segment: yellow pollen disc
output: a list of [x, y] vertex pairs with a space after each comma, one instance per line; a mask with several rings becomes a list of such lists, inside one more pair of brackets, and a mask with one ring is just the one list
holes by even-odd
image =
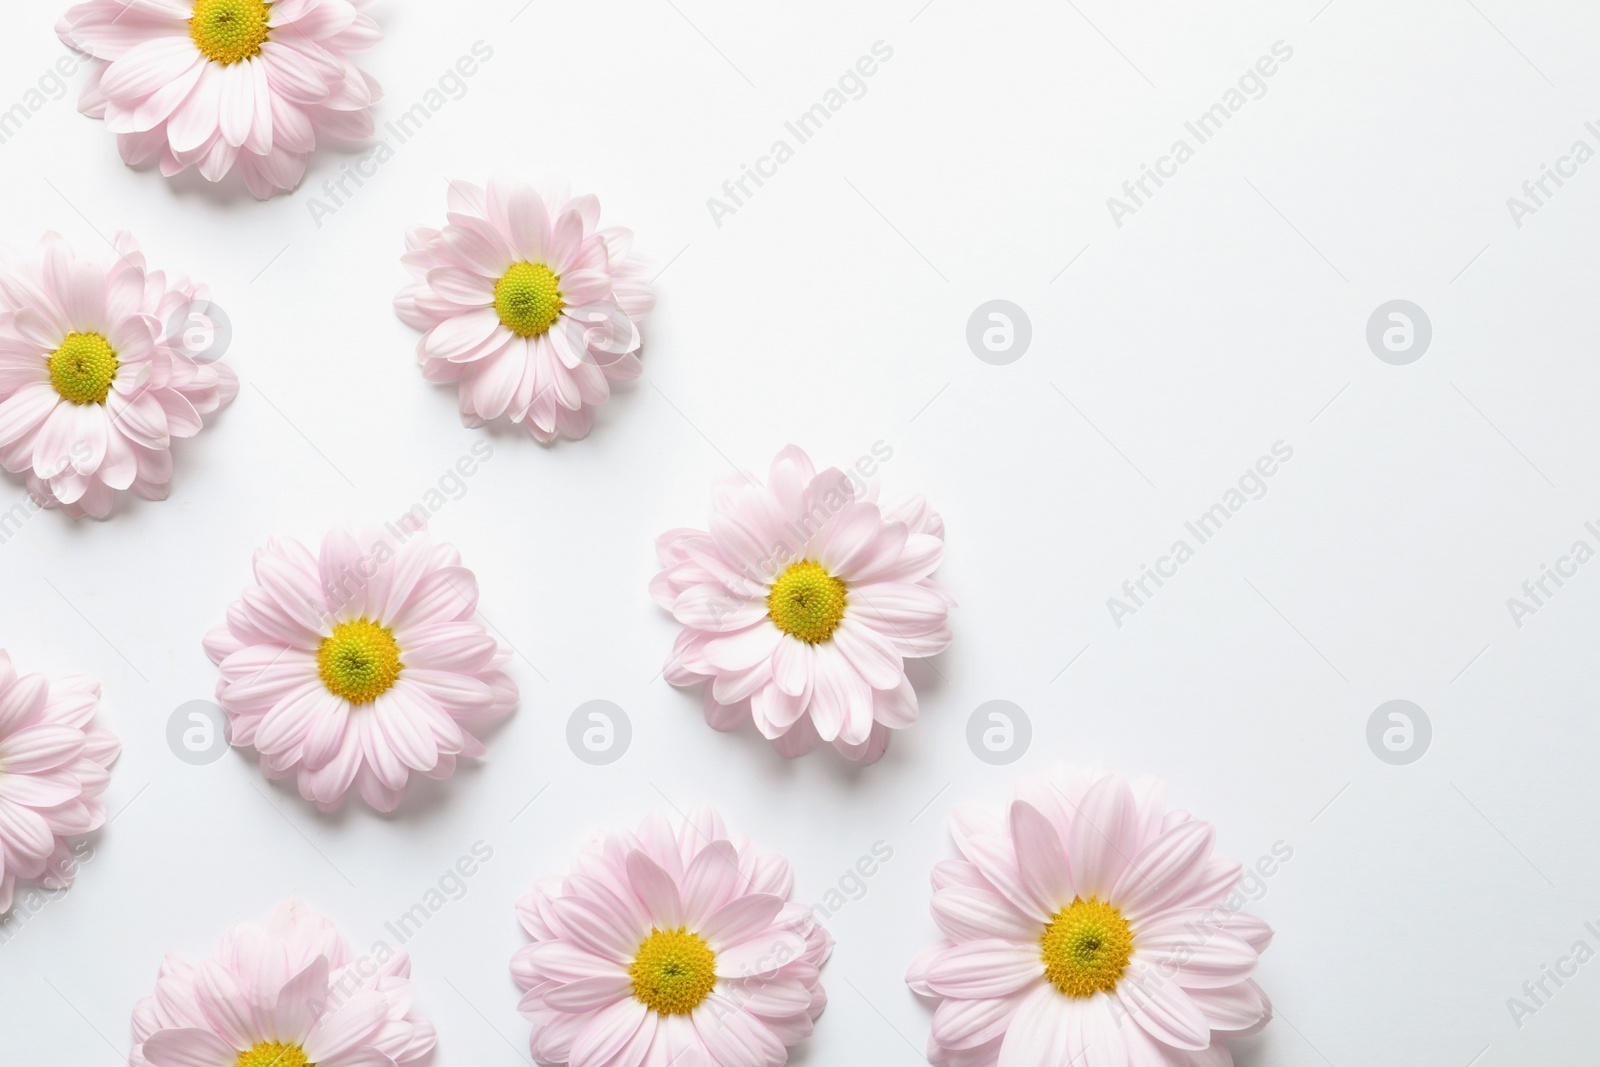
[[53, 387], [64, 400], [81, 405], [104, 404], [120, 363], [105, 337], [95, 333], [72, 333], [65, 338], [60, 346], [48, 359], [48, 367]]
[[297, 1045], [272, 1042], [258, 1044], [239, 1054], [235, 1067], [316, 1067], [308, 1061], [302, 1049]]
[[816, 561], [803, 561], [791, 565], [781, 574], [771, 588], [768, 599], [768, 615], [782, 632], [812, 644], [828, 641], [844, 616], [846, 604], [846, 584], [831, 575]]
[[559, 278], [545, 265], [525, 261], [514, 264], [495, 285], [495, 309], [502, 323], [517, 336], [530, 337], [543, 335], [559, 316], [564, 304], [559, 289]]
[[675, 930], [654, 929], [641, 944], [628, 972], [632, 980], [634, 998], [661, 1015], [688, 1014], [704, 1001], [715, 985], [715, 955], [703, 939], [681, 927]]
[[402, 669], [398, 645], [389, 629], [363, 618], [338, 624], [332, 634], [322, 641], [317, 654], [319, 675], [329, 691], [357, 705], [370, 703], [393, 685]]
[[1087, 901], [1077, 897], [1047, 924], [1039, 942], [1047, 979], [1064, 995], [1075, 998], [1088, 998], [1099, 992], [1109, 992], [1115, 989], [1129, 962], [1133, 951], [1133, 930], [1116, 907], [1091, 896]]
[[189, 21], [190, 35], [199, 50], [211, 60], [226, 65], [252, 58], [260, 53], [262, 43], [268, 38], [268, 21], [271, 4], [262, 0], [195, 0], [193, 15]]

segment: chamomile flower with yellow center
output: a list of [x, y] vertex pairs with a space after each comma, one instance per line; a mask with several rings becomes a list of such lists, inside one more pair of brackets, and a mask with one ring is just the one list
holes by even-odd
[[372, 105], [381, 95], [377, 84], [353, 60], [379, 40], [378, 26], [368, 13], [376, 0], [87, 0], [72, 7], [56, 26], [63, 43], [90, 58], [90, 72], [78, 106], [84, 114], [102, 119], [117, 137], [122, 158], [131, 166], [155, 160], [166, 177], [193, 168], [214, 183], [237, 169], [251, 193], [263, 200], [300, 184], [310, 154], [320, 140], [359, 141], [373, 134]]
[[375, 960], [370, 956], [357, 958], [342, 932], [297, 899], [282, 902], [263, 923], [240, 924], [227, 932], [216, 955], [194, 963], [169, 956], [158, 974], [155, 993], [135, 1005], [130, 1067], [408, 1067], [424, 1060], [436, 1044], [435, 1027], [413, 1007], [414, 991], [408, 954], [398, 949]]
[[1149, 776], [1130, 783], [1109, 770], [1058, 767], [1048, 780], [1022, 780], [1004, 813], [978, 807], [958, 809], [950, 823], [961, 857], [935, 867], [932, 914], [945, 938], [914, 961], [906, 977], [915, 993], [938, 1000], [928, 1058], [936, 1064], [1045, 1066], [1073, 1063], [1161, 1067], [1228, 1067], [1228, 1040], [1260, 1030], [1271, 1018], [1270, 1002], [1250, 976], [1273, 934], [1265, 922], [1242, 913], [1241, 864], [1212, 854], [1213, 828], [1183, 811], [1166, 809], [1163, 783]]
[[167, 497], [172, 473], [171, 440], [198, 434], [205, 418], [230, 402], [238, 390], [236, 374], [223, 363], [193, 356], [178, 339], [166, 336], [167, 324], [204, 298], [204, 288], [149, 268], [131, 236], [118, 234], [113, 243], [118, 256], [107, 266], [77, 256], [62, 238], [47, 234], [38, 253], [0, 257], [0, 467], [24, 475], [30, 494], [44, 506], [60, 508], [72, 517], [106, 518], [124, 492], [156, 501]]
[[540, 442], [587, 436], [596, 408], [608, 400], [612, 385], [639, 377], [639, 323], [655, 305], [644, 264], [629, 252], [633, 236], [625, 229], [599, 227], [600, 207], [594, 196], [543, 195], [528, 184], [496, 181], [484, 188], [458, 181], [449, 182], [449, 215], [442, 229], [417, 228], [407, 233], [404, 264], [413, 279], [394, 300], [398, 316], [423, 333], [416, 352], [427, 381], [455, 383], [463, 423], [476, 427], [502, 418], [523, 425]]
[[525, 992], [518, 1009], [532, 1023], [531, 1052], [538, 1064], [697, 1064], [724, 1067], [775, 1067], [787, 1061], [787, 1048], [808, 1036], [826, 1001], [818, 972], [831, 953], [832, 940], [807, 906], [788, 902], [794, 876], [782, 856], [757, 852], [746, 839], [732, 835], [716, 811], [699, 807], [679, 826], [657, 813], [633, 832], [607, 832], [593, 839], [569, 877], [543, 878], [519, 904], [517, 912], [532, 941], [513, 956], [512, 975]]
[[255, 583], [204, 641], [207, 652], [219, 667], [218, 700], [229, 716], [231, 743], [254, 748], [269, 778], [295, 777], [302, 796], [326, 811], [338, 807], [353, 786], [372, 807], [386, 812], [398, 806], [412, 771], [440, 779], [453, 774], [458, 758], [483, 756], [485, 749], [473, 732], [509, 714], [517, 700], [517, 686], [502, 670], [511, 653], [473, 619], [479, 590], [452, 546], [433, 544], [421, 530], [399, 540], [389, 531], [338, 530], [328, 533], [316, 557], [297, 542], [274, 539], [255, 555]]
[[765, 486], [750, 478], [732, 480], [716, 497], [709, 530], [675, 528], [656, 542], [661, 569], [651, 585], [652, 596], [684, 626], [666, 665], [666, 678], [683, 687], [705, 680], [705, 717], [714, 728], [731, 729], [750, 721], [781, 752], [791, 757], [809, 751], [820, 739], [851, 760], [872, 762], [884, 754], [890, 731], [910, 726], [918, 714], [917, 696], [905, 674], [905, 660], [935, 656], [949, 645], [951, 598], [929, 577], [943, 557], [942, 519], [919, 497], [880, 505], [874, 486], [857, 484], [861, 465], [849, 476], [836, 469], [817, 472], [804, 451], [789, 445], [774, 459]]

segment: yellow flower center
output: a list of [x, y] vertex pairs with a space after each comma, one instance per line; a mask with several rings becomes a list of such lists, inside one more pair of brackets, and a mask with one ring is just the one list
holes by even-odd
[[1061, 909], [1047, 925], [1039, 940], [1046, 978], [1064, 995], [1075, 998], [1088, 998], [1099, 992], [1109, 992], [1115, 989], [1129, 962], [1133, 951], [1133, 930], [1116, 906], [1092, 897], [1087, 901], [1076, 897], [1069, 906]]
[[654, 929], [641, 945], [628, 971], [633, 983], [633, 997], [661, 1015], [688, 1014], [706, 999], [715, 984], [715, 955], [702, 938], [682, 927], [675, 930]]
[[190, 35], [199, 50], [211, 60], [226, 65], [252, 58], [260, 53], [262, 43], [267, 39], [270, 3], [259, 0], [195, 0], [193, 15], [189, 21]]
[[546, 332], [559, 316], [564, 304], [559, 289], [559, 278], [546, 265], [523, 261], [512, 265], [495, 286], [495, 308], [502, 323], [515, 334], [524, 337], [539, 336]]
[[769, 616], [778, 628], [785, 633], [812, 644], [828, 641], [844, 616], [846, 604], [846, 584], [831, 575], [816, 561], [803, 561], [791, 565], [779, 576], [769, 592], [768, 602]]
[[104, 403], [120, 364], [115, 353], [104, 337], [96, 333], [72, 333], [65, 338], [60, 346], [48, 359], [48, 367], [53, 387], [64, 400], [81, 405]]
[[317, 654], [319, 675], [329, 691], [357, 705], [371, 703], [394, 684], [403, 666], [398, 645], [389, 629], [367, 619], [363, 618], [338, 624], [332, 634], [322, 641]]
[[239, 1054], [235, 1067], [316, 1067], [308, 1061], [303, 1049], [296, 1045], [272, 1042], [258, 1044]]

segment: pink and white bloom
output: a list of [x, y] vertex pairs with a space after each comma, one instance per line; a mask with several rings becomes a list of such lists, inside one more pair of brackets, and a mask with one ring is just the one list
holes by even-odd
[[160, 966], [155, 991], [135, 1006], [130, 1067], [402, 1067], [421, 1061], [437, 1042], [433, 1024], [412, 1008], [414, 990], [407, 953], [355, 959], [348, 941], [330, 921], [314, 913], [302, 900], [281, 902], [263, 924], [245, 923], [228, 930], [216, 955], [194, 963], [169, 956]]
[[517, 907], [522, 924], [534, 940], [513, 956], [512, 974], [525, 991], [518, 1010], [532, 1023], [531, 1052], [540, 1064], [576, 1067], [777, 1067], [787, 1061], [787, 1049], [808, 1037], [826, 1002], [818, 973], [832, 951], [832, 940], [807, 906], [788, 902], [794, 878], [789, 863], [779, 855], [756, 851], [748, 839], [730, 834], [717, 812], [703, 806], [691, 812], [681, 827], [655, 813], [635, 831], [595, 834], [567, 876], [542, 878]]
[[0, 916], [12, 910], [18, 881], [34, 883], [54, 892], [72, 884], [80, 857], [72, 839], [103, 827], [107, 815], [101, 797], [110, 781], [109, 768], [121, 750], [114, 734], [93, 722], [100, 696], [100, 683], [84, 675], [50, 680], [39, 674], [18, 675], [6, 652], [0, 649]]
[[974, 805], [956, 809], [950, 826], [962, 858], [942, 861], [934, 868], [932, 913], [944, 938], [913, 962], [906, 979], [917, 994], [937, 999], [928, 1059], [939, 1067], [1046, 1067], [1069, 1063], [1092, 1067], [1232, 1067], [1228, 1039], [1256, 1032], [1271, 1019], [1271, 1005], [1251, 976], [1273, 933], [1264, 921], [1242, 913], [1241, 864], [1212, 854], [1214, 828], [1184, 811], [1167, 808], [1162, 781], [1147, 776], [1130, 783], [1112, 771], [1059, 767], [1046, 779], [1022, 779], [1003, 812]]
[[173, 439], [195, 436], [203, 427], [203, 419], [233, 400], [239, 384], [232, 369], [202, 353], [190, 354], [181, 337], [167, 337], [168, 323], [185, 320], [186, 309], [206, 306], [204, 287], [150, 268], [133, 237], [120, 232], [113, 242], [118, 259], [108, 267], [77, 256], [61, 236], [47, 233], [37, 254], [0, 253], [0, 466], [11, 473], [25, 473], [28, 491], [44, 507], [59, 507], [71, 516], [105, 518], [124, 491], [151, 500], [165, 499], [170, 491]]
[[353, 784], [371, 807], [389, 812], [399, 804], [412, 771], [440, 780], [454, 773], [458, 757], [480, 757], [487, 750], [472, 732], [507, 716], [518, 700], [517, 686], [502, 669], [512, 654], [475, 620], [478, 584], [453, 547], [434, 543], [421, 531], [399, 540], [389, 532], [336, 529], [325, 536], [318, 556], [294, 540], [273, 538], [253, 557], [255, 581], [205, 639], [205, 650], [221, 670], [216, 697], [229, 716], [229, 740], [237, 747], [253, 746], [269, 779], [295, 776], [300, 794], [325, 812], [338, 807]]
[[594, 196], [543, 195], [528, 184], [494, 180], [486, 189], [461, 181], [449, 182], [447, 222], [442, 229], [415, 228], [408, 232], [403, 263], [413, 279], [394, 300], [399, 318], [424, 333], [416, 353], [427, 381], [455, 383], [463, 424], [475, 427], [503, 417], [524, 425], [539, 442], [585, 437], [593, 425], [594, 409], [608, 400], [612, 383], [632, 381], [641, 374], [639, 323], [655, 305], [644, 262], [630, 254], [633, 236], [626, 228], [599, 228], [600, 204]]
[[123, 160], [134, 167], [156, 159], [167, 178], [195, 167], [207, 181], [217, 182], [237, 167], [252, 194], [261, 199], [296, 187], [320, 138], [359, 142], [374, 133], [370, 107], [382, 95], [378, 83], [354, 64], [354, 57], [377, 43], [381, 31], [368, 13], [376, 0], [87, 0], [71, 8], [55, 27], [64, 44], [91, 58], [91, 69], [78, 104], [83, 114], [102, 119], [117, 138]]
[[724, 731], [750, 722], [786, 756], [802, 755], [821, 739], [851, 760], [875, 762], [887, 748], [889, 731], [909, 727], [918, 715], [918, 698], [905, 672], [905, 660], [937, 655], [951, 642], [947, 614], [954, 601], [929, 577], [943, 558], [943, 521], [920, 495], [880, 505], [875, 482], [863, 485], [836, 468], [818, 473], [806, 453], [791, 444], [775, 457], [764, 487], [748, 476], [731, 478], [717, 488], [709, 530], [671, 529], [656, 541], [661, 570], [651, 584], [652, 596], [684, 626], [664, 670], [668, 681], [681, 687], [709, 678], [704, 694], [706, 721]]

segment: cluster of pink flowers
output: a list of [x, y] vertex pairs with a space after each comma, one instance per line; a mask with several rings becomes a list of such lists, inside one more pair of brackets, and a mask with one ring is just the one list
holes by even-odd
[[[1252, 976], [1273, 931], [1239, 908], [1240, 864], [1215, 855], [1212, 826], [1167, 804], [1161, 781], [1061, 766], [1047, 778], [1020, 780], [1004, 808], [960, 807], [949, 823], [959, 855], [934, 867], [932, 909], [940, 936], [905, 972], [910, 990], [934, 1003], [927, 1057], [937, 1067], [1230, 1067], [1230, 1041], [1266, 1026], [1272, 1006]], [[933, 578], [944, 558], [945, 523], [922, 496], [883, 499], [875, 476], [817, 465], [793, 444], [774, 457], [764, 480], [745, 473], [716, 487], [706, 524], [662, 533], [650, 594], [679, 629], [662, 673], [672, 686], [701, 686], [704, 718], [717, 731], [751, 728], [785, 758], [823, 747], [857, 763], [874, 763], [921, 711], [907, 664], [935, 659], [951, 645], [953, 597]], [[678, 821], [654, 814], [633, 830], [594, 833], [565, 874], [538, 879], [516, 909], [528, 939], [510, 961], [535, 1060], [559, 1067], [781, 1067], [827, 1005], [821, 977], [834, 945], [813, 908], [794, 902], [790, 862], [733, 832], [714, 810], [699, 807]], [[483, 737], [518, 705], [509, 649], [478, 615], [479, 582], [455, 550], [409, 522], [404, 529], [336, 528], [313, 547], [273, 537], [254, 554], [251, 581], [204, 639], [232, 747], [251, 750], [266, 778], [288, 780], [321, 813], [357, 797], [381, 813], [400, 808], [416, 776], [441, 780], [488, 751]], [[651, 274], [626, 229], [601, 225], [597, 198], [502, 180], [450, 183], [442, 225], [408, 231], [394, 313], [419, 333], [415, 354], [425, 382], [452, 385], [464, 425], [518, 424], [541, 444], [587, 437], [614, 390], [643, 373], [641, 325], [655, 306]], [[131, 236], [116, 235], [111, 263], [92, 262], [50, 233], [36, 251], [0, 253], [0, 462], [42, 507], [104, 520], [126, 496], [165, 500], [173, 483], [172, 441], [196, 435], [239, 391], [219, 347], [190, 344], [188, 327], [210, 307], [205, 287], [149, 267]], [[91, 60], [79, 107], [114, 133], [127, 164], [239, 182], [261, 200], [297, 188], [319, 143], [370, 138], [379, 86], [355, 61], [380, 38], [371, 0], [84, 0], [57, 24], [59, 39]], [[168, 957], [134, 1015], [130, 1067], [410, 1067], [434, 1051], [436, 1031], [418, 1007], [405, 952], [358, 958], [334, 924], [291, 898], [264, 921], [231, 928], [214, 954], [195, 962]], [[73, 881], [84, 836], [107, 823], [104, 796], [119, 742], [94, 720], [101, 690], [92, 679], [19, 675], [0, 651], [0, 916], [25, 883], [56, 891]]]

